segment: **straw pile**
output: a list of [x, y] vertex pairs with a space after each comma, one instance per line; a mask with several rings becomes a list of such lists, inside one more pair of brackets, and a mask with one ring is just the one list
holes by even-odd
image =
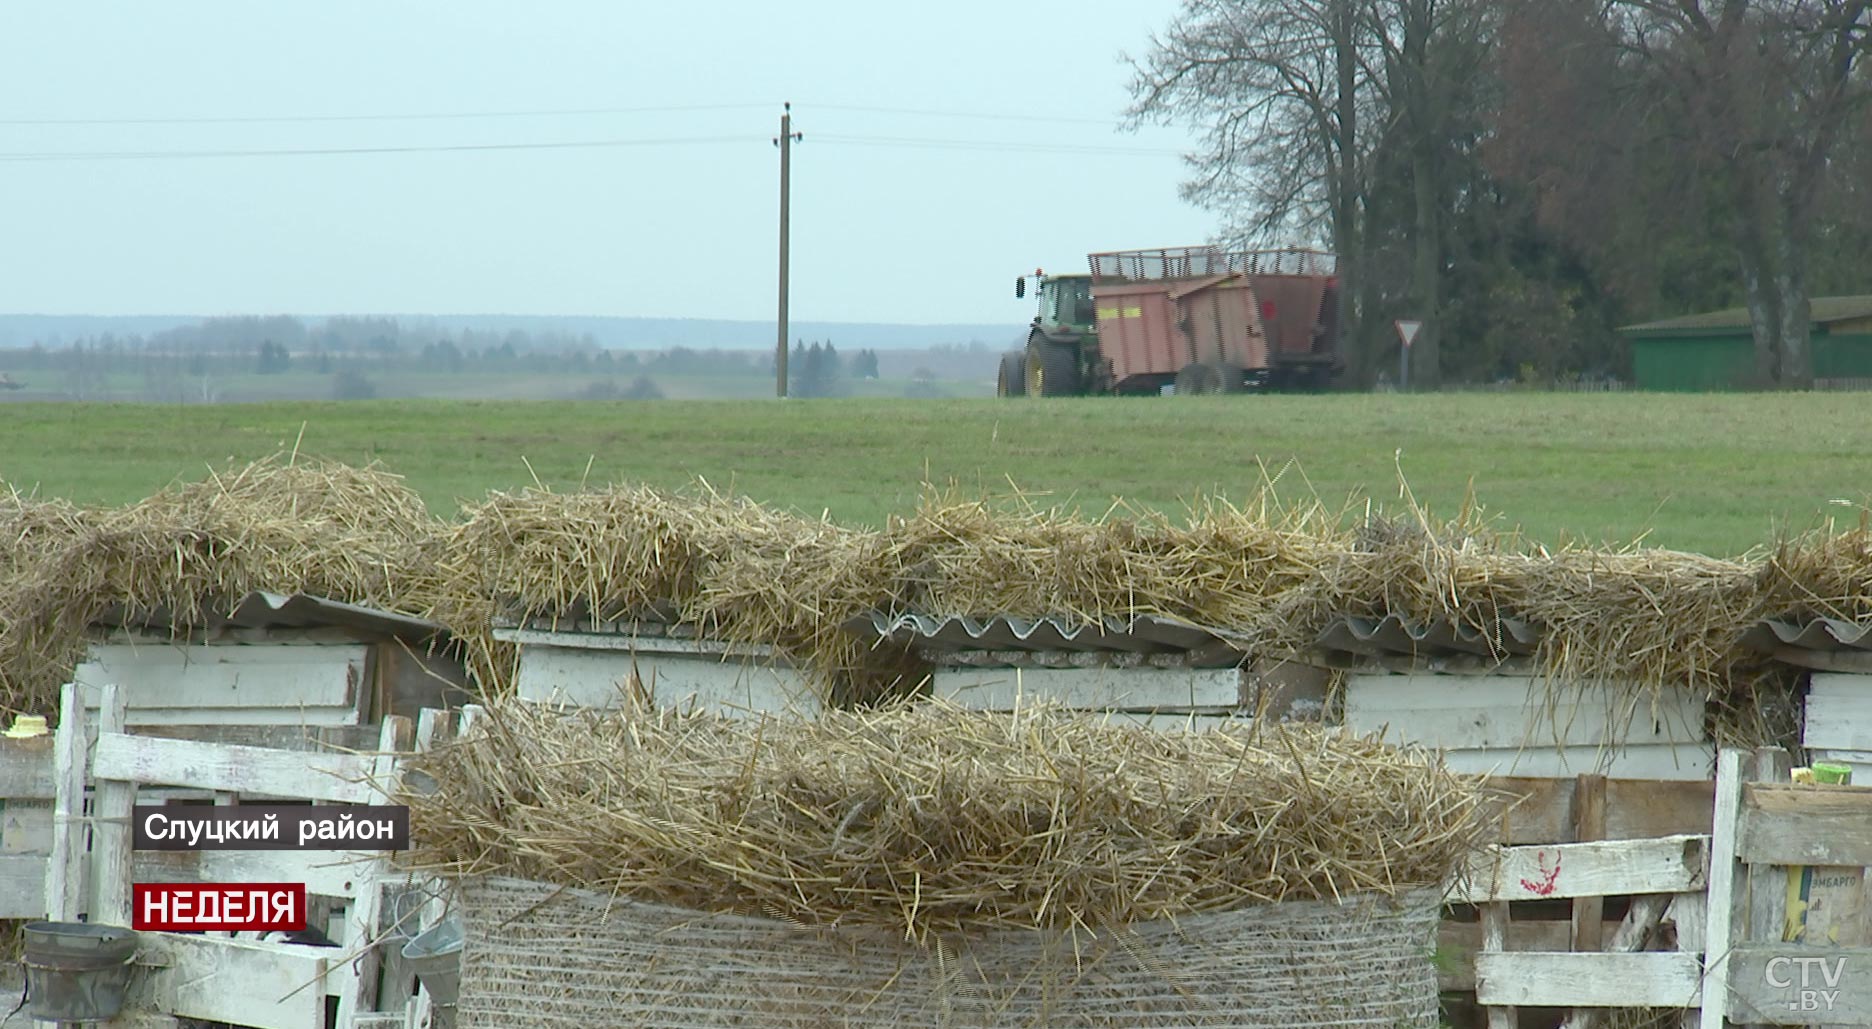
[[455, 876], [500, 875], [601, 891], [685, 909], [761, 916], [804, 926], [885, 927], [914, 941], [952, 932], [1020, 928], [1085, 931], [1267, 902], [1395, 893], [1441, 883], [1478, 840], [1478, 785], [1417, 757], [1354, 737], [1321, 731], [1168, 733], [1037, 709], [1010, 716], [966, 711], [936, 702], [830, 714], [822, 720], [741, 721], [670, 709], [564, 714], [503, 701], [463, 740], [417, 759], [434, 788], [410, 793], [417, 866]]
[[168, 609], [184, 620], [256, 589], [309, 592], [436, 619], [465, 641], [484, 689], [500, 694], [511, 677], [513, 652], [490, 638], [497, 606], [549, 617], [580, 608], [596, 617], [669, 619], [730, 642], [770, 645], [807, 673], [834, 704], [876, 701], [914, 691], [923, 670], [903, 650], [871, 648], [841, 626], [870, 612], [1095, 619], [1157, 614], [1225, 631], [1258, 658], [1301, 658], [1336, 617], [1398, 615], [1421, 624], [1449, 620], [1498, 639], [1507, 618], [1534, 624], [1541, 637], [1533, 665], [1553, 682], [1701, 689], [1744, 721], [1789, 692], [1792, 682], [1737, 646], [1742, 632], [1763, 616], [1872, 618], [1872, 529], [1823, 529], [1735, 561], [1646, 548], [1541, 547], [1493, 530], [1473, 505], [1449, 519], [1433, 519], [1407, 496], [1395, 520], [1278, 499], [1269, 485], [1247, 506], [1203, 499], [1177, 519], [1118, 506], [1098, 517], [1039, 507], [1021, 495], [991, 500], [934, 490], [881, 530], [855, 529], [778, 510], [698, 484], [680, 492], [628, 485], [571, 493], [493, 493], [449, 523], [434, 518], [395, 475], [302, 459], [261, 461], [115, 509], [0, 496], [0, 704], [44, 712], [79, 654], [86, 622], [111, 605]]
[[419, 497], [398, 478], [374, 467], [361, 469], [321, 461], [269, 459], [168, 489], [122, 508], [77, 509], [60, 502], [33, 502], [15, 495], [0, 505], [0, 569], [7, 586], [0, 594], [0, 698], [11, 708], [46, 712], [82, 651], [86, 627], [114, 605], [141, 615], [160, 614], [183, 626], [201, 624], [210, 612], [226, 613], [250, 590], [299, 591], [420, 614], [443, 607], [422, 556], [439, 532]]
[[1447, 522], [1432, 519], [1413, 504], [1397, 522], [1352, 519], [1316, 504], [1284, 505], [1266, 491], [1250, 506], [1205, 499], [1180, 520], [1119, 507], [1098, 518], [1034, 506], [1021, 497], [998, 502], [931, 491], [912, 514], [875, 533], [804, 519], [705, 489], [693, 494], [618, 486], [594, 492], [499, 494], [469, 512], [452, 549], [456, 577], [482, 576], [480, 589], [537, 616], [582, 607], [605, 619], [658, 609], [713, 635], [738, 642], [775, 644], [795, 663], [845, 681], [847, 692], [861, 699], [886, 695], [910, 682], [861, 675], [868, 655], [838, 626], [872, 610], [944, 616], [1101, 619], [1164, 615], [1224, 630], [1262, 657], [1302, 657], [1336, 617], [1396, 614], [1422, 624], [1451, 621], [1501, 640], [1507, 618], [1534, 623], [1542, 634], [1535, 667], [1554, 682], [1689, 686], [1722, 697], [1751, 659], [1735, 646], [1741, 632], [1785, 599], [1763, 586], [1762, 564], [1651, 549], [1544, 548], [1495, 532], [1473, 506]]

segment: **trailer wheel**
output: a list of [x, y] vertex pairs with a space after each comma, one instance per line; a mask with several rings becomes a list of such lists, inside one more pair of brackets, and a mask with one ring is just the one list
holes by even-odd
[[1029, 396], [1052, 397], [1078, 395], [1081, 391], [1081, 385], [1077, 354], [1071, 345], [1054, 343], [1036, 338], [1030, 341], [1025, 356], [1025, 375]]
[[1213, 380], [1216, 384], [1215, 392], [1226, 394], [1246, 392], [1245, 369], [1226, 363], [1217, 363], [1207, 366], [1212, 370]]
[[996, 396], [1001, 397], [1020, 397], [1026, 394], [1026, 357], [1021, 351], [1008, 351], [1001, 356], [998, 371]]
[[1177, 374], [1174, 381], [1174, 394], [1181, 396], [1206, 395], [1220, 392], [1219, 378], [1213, 366], [1201, 363], [1192, 363], [1184, 366]]
[[1180, 395], [1208, 395], [1240, 393], [1246, 390], [1245, 373], [1243, 369], [1227, 363], [1190, 363], [1179, 371], [1175, 380], [1175, 392]]

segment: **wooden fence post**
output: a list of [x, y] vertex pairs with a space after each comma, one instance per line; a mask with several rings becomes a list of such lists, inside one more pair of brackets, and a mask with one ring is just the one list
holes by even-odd
[[51, 854], [46, 882], [46, 906], [48, 919], [55, 921], [76, 921], [83, 911], [86, 888], [88, 822], [85, 818], [85, 795], [87, 775], [84, 686], [69, 682], [62, 687], [59, 725], [54, 742], [54, 774], [56, 786]]

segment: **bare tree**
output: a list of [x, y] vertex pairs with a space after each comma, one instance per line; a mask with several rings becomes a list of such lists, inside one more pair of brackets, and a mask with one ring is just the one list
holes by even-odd
[[1187, 158], [1194, 175], [1184, 186], [1184, 196], [1222, 214], [1231, 241], [1275, 240], [1292, 233], [1328, 241], [1341, 258], [1342, 295], [1350, 297], [1351, 358], [1357, 374], [1368, 379], [1378, 350], [1397, 346], [1373, 324], [1386, 299], [1379, 294], [1373, 205], [1381, 174], [1408, 182], [1409, 306], [1427, 324], [1412, 352], [1419, 383], [1435, 386], [1441, 369], [1436, 327], [1445, 271], [1443, 236], [1453, 191], [1445, 156], [1478, 95], [1474, 82], [1486, 50], [1488, 4], [1475, 0], [1188, 0], [1179, 16], [1134, 66], [1132, 119], [1189, 122], [1205, 129], [1201, 151]]
[[1369, 0], [1364, 11], [1378, 62], [1368, 73], [1383, 110], [1388, 112], [1395, 145], [1409, 170], [1411, 209], [1409, 296], [1413, 315], [1423, 323], [1410, 352], [1413, 383], [1433, 389], [1442, 381], [1441, 328], [1445, 270], [1444, 242], [1452, 192], [1450, 153], [1483, 92], [1476, 84], [1492, 34], [1491, 7], [1477, 0]]
[[1371, 45], [1361, 0], [1189, 0], [1167, 31], [1151, 37], [1148, 54], [1133, 61], [1131, 121], [1182, 122], [1204, 127], [1203, 150], [1186, 158], [1193, 175], [1182, 187], [1185, 198], [1221, 215], [1229, 243], [1292, 243], [1294, 237], [1328, 243], [1339, 256], [1341, 280], [1354, 326], [1370, 297], [1364, 289], [1362, 224], [1369, 150], [1371, 146], [1369, 64], [1361, 50]]

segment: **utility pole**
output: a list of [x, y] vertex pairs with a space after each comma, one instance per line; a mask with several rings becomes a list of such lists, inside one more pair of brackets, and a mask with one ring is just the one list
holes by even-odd
[[779, 260], [778, 281], [778, 326], [776, 360], [776, 388], [778, 397], [786, 398], [788, 394], [788, 358], [789, 232], [790, 154], [791, 144], [803, 139], [803, 133], [794, 133], [791, 128], [790, 102], [785, 102], [783, 108], [779, 135], [774, 141], [780, 152]]

